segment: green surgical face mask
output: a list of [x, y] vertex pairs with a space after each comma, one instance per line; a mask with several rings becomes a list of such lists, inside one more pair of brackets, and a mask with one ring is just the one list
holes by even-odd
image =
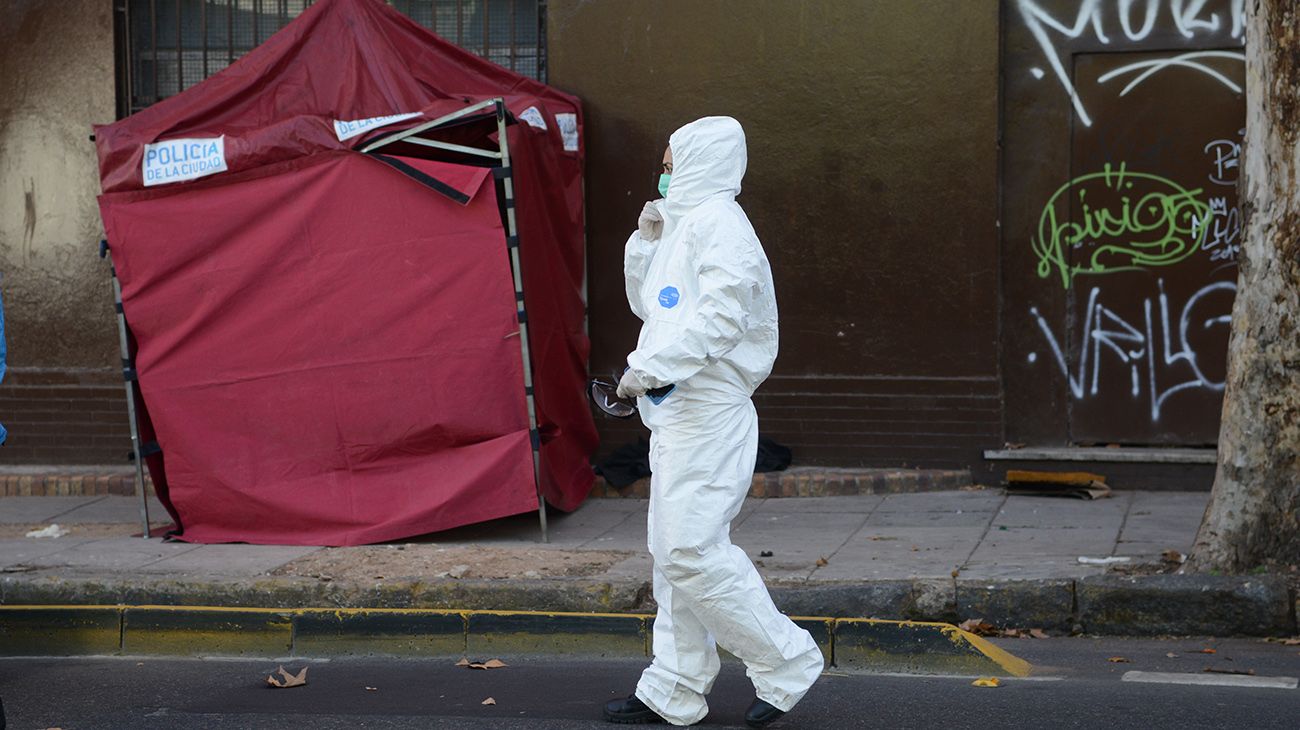
[[670, 174], [665, 173], [660, 175], [658, 186], [658, 192], [666, 199], [668, 192], [671, 176]]

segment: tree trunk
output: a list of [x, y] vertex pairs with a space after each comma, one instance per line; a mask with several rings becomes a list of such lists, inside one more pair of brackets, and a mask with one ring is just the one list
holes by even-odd
[[1263, 565], [1300, 563], [1300, 277], [1300, 105], [1300, 0], [1248, 0], [1246, 67], [1247, 120], [1240, 175], [1246, 234], [1240, 254], [1238, 292], [1233, 311], [1227, 377], [1214, 490], [1188, 564], [1188, 570], [1242, 572]]

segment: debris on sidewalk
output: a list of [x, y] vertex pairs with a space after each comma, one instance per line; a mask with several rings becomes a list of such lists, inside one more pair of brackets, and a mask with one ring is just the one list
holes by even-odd
[[29, 538], [58, 538], [68, 534], [71, 532], [57, 524], [52, 524], [47, 527], [42, 529], [34, 530], [27, 532], [25, 536]]
[[510, 666], [499, 659], [491, 659], [484, 662], [476, 661], [472, 662], [467, 658], [463, 658], [454, 666], [480, 670], [503, 668]]
[[1127, 556], [1093, 557], [1081, 556], [1077, 558], [1078, 563], [1088, 565], [1111, 565], [1131, 562], [1132, 558]]
[[1110, 497], [1111, 489], [1106, 485], [1104, 476], [1085, 472], [1050, 472], [1011, 470], [1007, 472], [1007, 495], [1069, 497], [1092, 500]]
[[988, 688], [996, 688], [1000, 686], [1000, 682], [998, 678], [994, 677], [980, 677], [972, 682], [972, 686]]
[[1166, 549], [1161, 555], [1163, 561], [1167, 563], [1180, 565], [1186, 562], [1187, 556], [1178, 550], [1170, 549]]
[[267, 677], [267, 681], [268, 685], [274, 688], [289, 688], [307, 685], [306, 675], [309, 667], [304, 667], [299, 673], [295, 675], [285, 670], [284, 666], [280, 666], [277, 671], [283, 679], [277, 679], [274, 674]]

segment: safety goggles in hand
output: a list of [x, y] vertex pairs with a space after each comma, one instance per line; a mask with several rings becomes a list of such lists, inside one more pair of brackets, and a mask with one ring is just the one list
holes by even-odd
[[593, 404], [602, 412], [612, 417], [622, 419], [632, 418], [637, 412], [636, 402], [617, 396], [617, 384], [596, 377], [589, 382], [588, 395]]

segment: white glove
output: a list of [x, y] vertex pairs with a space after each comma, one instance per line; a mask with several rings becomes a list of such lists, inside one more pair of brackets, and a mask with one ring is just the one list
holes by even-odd
[[640, 237], [646, 241], [654, 241], [659, 238], [662, 230], [662, 217], [657, 208], [655, 202], [647, 202], [638, 220], [638, 229]]
[[621, 378], [617, 388], [616, 393], [619, 397], [626, 398], [637, 398], [646, 394], [647, 389], [634, 374], [632, 370], [628, 369], [624, 373]]

